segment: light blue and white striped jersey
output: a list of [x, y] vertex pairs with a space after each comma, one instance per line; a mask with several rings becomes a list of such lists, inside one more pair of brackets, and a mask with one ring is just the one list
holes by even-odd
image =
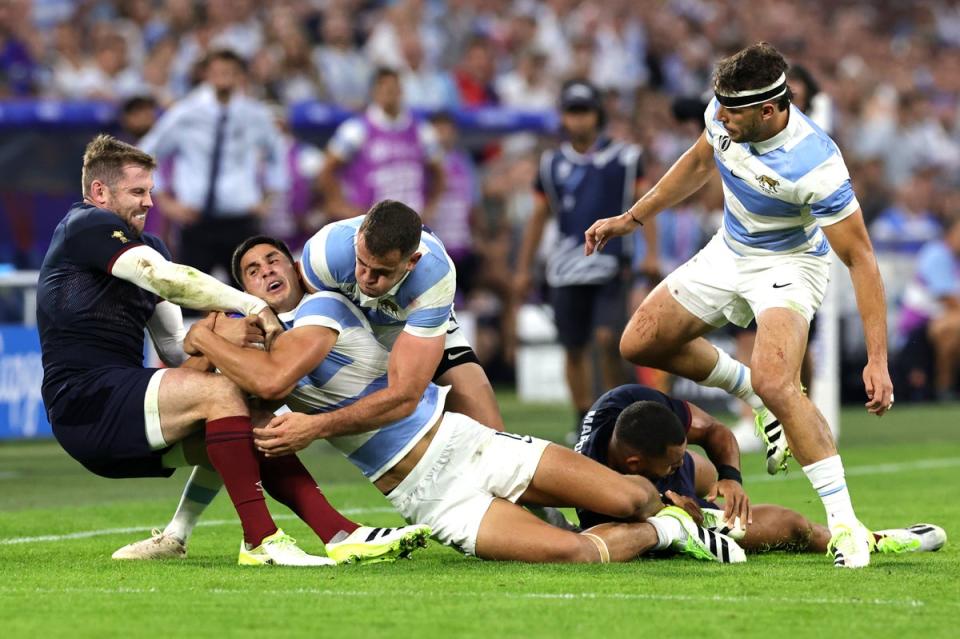
[[377, 298], [372, 298], [362, 293], [357, 285], [355, 273], [357, 233], [365, 215], [325, 225], [305, 244], [301, 259], [301, 271], [305, 280], [315, 289], [339, 291], [363, 308], [379, 340], [390, 348], [401, 330], [419, 337], [433, 337], [446, 334], [448, 320], [452, 312], [456, 285], [456, 272], [452, 261], [438, 238], [426, 229], [422, 233], [419, 251], [422, 255], [413, 270], [409, 272], [387, 293]]
[[[321, 291], [304, 297], [294, 310], [278, 315], [287, 330], [305, 326], [323, 326], [338, 332], [337, 342], [322, 363], [298, 382], [297, 386], [284, 401], [292, 411], [310, 414], [328, 412], [347, 406], [372, 393], [387, 387], [387, 363], [390, 353], [376, 339], [364, 314], [347, 298], [336, 292]], [[329, 442], [339, 450], [371, 480], [375, 481], [407, 454], [439, 417], [443, 410], [445, 397], [449, 387], [439, 387], [430, 383], [414, 412], [409, 416], [373, 431], [360, 434], [329, 438]]]
[[820, 227], [837, 223], [853, 213], [859, 208], [844, 161], [834, 141], [792, 104], [789, 108], [789, 120], [785, 129], [770, 139], [755, 143], [734, 143], [716, 116], [719, 104], [714, 97], [705, 110], [706, 137], [714, 149], [714, 157], [722, 179], [724, 194], [724, 220], [721, 232], [728, 247], [739, 255], [804, 254], [823, 255], [829, 252], [829, 244]]

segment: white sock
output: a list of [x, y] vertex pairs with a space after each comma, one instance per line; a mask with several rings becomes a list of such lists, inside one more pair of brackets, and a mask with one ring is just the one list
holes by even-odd
[[720, 388], [748, 403], [755, 410], [759, 410], [763, 405], [761, 400], [753, 391], [751, 380], [751, 371], [747, 366], [729, 356], [725, 351], [714, 346], [718, 354], [718, 360], [714, 368], [706, 378], [698, 383], [702, 385]]
[[166, 527], [164, 533], [177, 538], [186, 543], [203, 512], [216, 496], [223, 484], [222, 478], [215, 470], [197, 466], [193, 471], [184, 489], [181, 499], [174, 517]]
[[649, 517], [645, 520], [654, 527], [657, 533], [658, 541], [652, 550], [662, 550], [668, 548], [675, 541], [685, 541], [687, 537], [686, 531], [679, 521], [670, 517], [660, 517], [655, 516]]
[[828, 522], [828, 527], [832, 531], [837, 524], [855, 525], [858, 521], [854, 512], [845, 480], [844, 469], [839, 454], [827, 458], [803, 467], [803, 470], [820, 497], [826, 511]]

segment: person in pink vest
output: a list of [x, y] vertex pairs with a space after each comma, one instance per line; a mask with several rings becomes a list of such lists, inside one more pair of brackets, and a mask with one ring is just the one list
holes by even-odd
[[380, 68], [374, 73], [371, 92], [371, 105], [361, 114], [342, 123], [328, 145], [326, 164], [318, 179], [325, 198], [327, 211], [333, 219], [343, 219], [362, 214], [376, 202], [386, 199], [399, 200], [421, 214], [424, 219], [430, 219], [444, 188], [443, 153], [432, 126], [417, 119], [403, 107], [401, 85], [397, 72], [388, 68]]

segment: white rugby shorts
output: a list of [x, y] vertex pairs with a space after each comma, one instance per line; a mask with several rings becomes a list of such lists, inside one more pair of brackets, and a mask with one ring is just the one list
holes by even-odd
[[771, 308], [788, 308], [801, 314], [809, 323], [822, 302], [829, 282], [830, 257], [801, 254], [758, 256], [740, 256], [733, 252], [718, 232], [705, 247], [666, 278], [663, 284], [677, 301], [688, 311], [708, 324], [718, 327], [730, 322], [744, 328], [765, 310]]
[[424, 455], [415, 467], [387, 497], [409, 523], [425, 524], [431, 527], [434, 537], [441, 542], [458, 548], [467, 555], [475, 555], [477, 536], [481, 522], [494, 498], [501, 498], [514, 502], [524, 493], [532, 480], [544, 451], [550, 442], [537, 438], [497, 432], [462, 414], [446, 412], [443, 417], [437, 432]]

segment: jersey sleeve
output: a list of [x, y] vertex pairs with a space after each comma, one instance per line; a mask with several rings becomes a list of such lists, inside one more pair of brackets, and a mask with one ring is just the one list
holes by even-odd
[[453, 305], [456, 288], [456, 280], [455, 271], [450, 270], [417, 299], [414, 306], [409, 313], [404, 327], [404, 331], [418, 337], [428, 338], [446, 334], [449, 318], [453, 309]]
[[709, 102], [704, 112], [704, 133], [708, 142], [712, 145], [714, 141], [712, 129], [712, 124], [719, 105], [718, 100], [714, 97]]
[[364, 143], [366, 138], [366, 129], [361, 119], [357, 118], [353, 118], [342, 123], [337, 129], [329, 143], [328, 148], [330, 153], [345, 162], [349, 162], [354, 156]]
[[354, 247], [355, 235], [345, 222], [337, 222], [323, 227], [306, 242], [301, 255], [300, 266], [304, 280], [315, 290], [339, 290], [339, 283], [352, 280], [355, 267], [355, 251]]
[[356, 312], [351, 308], [351, 302], [342, 296], [321, 293], [312, 295], [297, 310], [294, 318], [293, 327], [310, 326], [323, 326], [341, 333], [348, 328], [358, 328], [363, 326], [363, 322]]
[[809, 204], [810, 212], [821, 226], [828, 226], [841, 221], [859, 209], [859, 204], [855, 196], [847, 168], [837, 150], [822, 163], [803, 177], [799, 184], [801, 199]]
[[144, 244], [141, 239], [133, 235], [128, 226], [118, 217], [110, 212], [97, 210], [89, 213], [83, 219], [71, 224], [67, 231], [66, 242], [70, 259], [79, 265], [110, 273], [117, 258], [128, 250]]

